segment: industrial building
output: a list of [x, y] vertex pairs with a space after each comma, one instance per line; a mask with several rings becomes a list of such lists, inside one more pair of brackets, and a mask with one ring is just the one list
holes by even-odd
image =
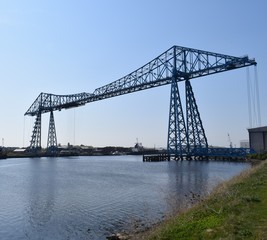
[[263, 126], [265, 127], [260, 127], [248, 129], [249, 134], [249, 138], [250, 148], [254, 149], [257, 153], [260, 153], [267, 152], [267, 126]]

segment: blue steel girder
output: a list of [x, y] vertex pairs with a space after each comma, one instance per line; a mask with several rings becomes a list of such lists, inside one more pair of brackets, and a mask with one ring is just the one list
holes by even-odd
[[188, 79], [185, 81], [186, 93], [186, 114], [187, 124], [188, 144], [188, 152], [190, 153], [193, 149], [198, 148], [208, 148], [208, 144], [204, 129], [196, 101], [191, 85]]
[[181, 157], [185, 154], [187, 154], [187, 147], [188, 143], [186, 127], [180, 97], [178, 86], [178, 84], [175, 80], [175, 78], [174, 77], [171, 87], [170, 105], [169, 116], [168, 137], [167, 148], [168, 154], [173, 154]]
[[74, 107], [76, 107], [84, 105], [88, 99], [93, 95], [88, 93], [83, 93], [67, 95], [57, 95], [46, 93], [40, 93], [39, 95], [30, 107], [25, 114], [26, 115], [36, 116], [39, 112], [44, 113], [53, 111], [57, 110], [66, 109]]
[[37, 150], [41, 148], [41, 113], [39, 112], [36, 117], [36, 118], [33, 130], [31, 139], [30, 144], [30, 148], [33, 149]]
[[111, 83], [96, 89], [95, 89], [93, 93], [83, 93], [67, 95], [57, 95], [46, 93], [41, 93], [24, 115], [36, 116], [40, 112], [42, 113], [74, 107], [78, 107], [87, 103], [113, 97], [142, 90], [165, 85], [172, 83], [173, 74], [175, 73], [175, 78], [177, 82], [213, 74], [253, 65], [257, 65], [255, 59], [249, 59], [248, 56], [241, 57], [237, 57], [216, 53], [196, 49], [177, 46], [172, 47], [148, 63], [129, 74]]
[[191, 156], [213, 157], [227, 157], [225, 158], [232, 157], [245, 157], [249, 154], [252, 154], [256, 152], [252, 149], [248, 148], [215, 148], [211, 147], [209, 148], [196, 148], [191, 151]]
[[124, 94], [147, 89], [149, 88], [156, 87], [172, 83], [173, 69], [176, 69], [175, 74], [176, 81], [182, 81], [203, 76], [230, 70], [257, 64], [254, 59], [249, 59], [247, 56], [243, 57], [235, 57], [227, 55], [209, 52], [195, 49], [176, 46], [174, 46], [165, 52], [140, 68], [125, 76], [116, 81], [96, 89], [93, 93], [95, 98], [99, 100]]
[[47, 148], [49, 149], [53, 148], [57, 148], [57, 141], [56, 132], [54, 116], [53, 111], [51, 111], [50, 114], [50, 118], [49, 122], [48, 133]]

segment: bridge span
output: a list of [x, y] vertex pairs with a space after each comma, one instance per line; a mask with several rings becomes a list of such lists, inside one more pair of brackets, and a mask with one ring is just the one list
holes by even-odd
[[[55, 124], [53, 111], [82, 106], [88, 103], [139, 91], [171, 84], [171, 90], [169, 114], [167, 150], [168, 154], [174, 156], [182, 158], [199, 155], [200, 156], [211, 156], [216, 155], [215, 150], [210, 150], [192, 87], [190, 81], [192, 79], [245, 67], [256, 65], [255, 59], [250, 59], [248, 56], [238, 57], [179, 46], [174, 46], [169, 49], [160, 55], [141, 67], [127, 75], [115, 81], [96, 89], [91, 93], [82, 93], [67, 95], [57, 95], [49, 93], [41, 93], [32, 104], [24, 115], [36, 116], [35, 122], [30, 143], [30, 150], [35, 151], [41, 149], [41, 115], [50, 111], [50, 118], [48, 132], [47, 149], [52, 152], [56, 150], [57, 146], [57, 141]], [[186, 103], [184, 116], [178, 85], [180, 81], [185, 81]], [[234, 151], [229, 150], [228, 154]], [[239, 152], [244, 153], [244, 149]]]

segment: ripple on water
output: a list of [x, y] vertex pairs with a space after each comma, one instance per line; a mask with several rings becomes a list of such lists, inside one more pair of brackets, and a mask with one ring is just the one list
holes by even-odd
[[219, 163], [192, 163], [183, 162], [179, 163], [167, 162], [154, 164], [143, 163], [142, 158], [128, 157], [89, 157], [42, 159], [30, 159], [6, 161], [0, 165], [0, 188], [1, 192], [0, 203], [0, 240], [19, 239], [39, 240], [54, 239], [88, 239], [95, 240], [104, 239], [107, 235], [129, 229], [147, 222], [152, 223], [159, 220], [166, 213], [169, 204], [167, 198], [174, 198], [184, 193], [185, 189], [196, 189], [200, 191], [219, 177], [225, 179], [238, 173], [248, 165], [240, 164], [227, 164], [222, 167]]

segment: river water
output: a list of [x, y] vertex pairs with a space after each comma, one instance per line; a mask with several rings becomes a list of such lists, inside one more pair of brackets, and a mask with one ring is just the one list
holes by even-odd
[[91, 239], [96, 240], [104, 239], [113, 233], [124, 231], [130, 231], [141, 226], [145, 227], [160, 221], [175, 209], [188, 205], [190, 196], [197, 194], [204, 195], [220, 182], [228, 179], [250, 166], [246, 163], [220, 162], [207, 161], [157, 162], [142, 162], [142, 156], [98, 156], [93, 157], [43, 158], [21, 159], [10, 159], [0, 161], [0, 239], [28, 239], [32, 240], [45, 239]]

